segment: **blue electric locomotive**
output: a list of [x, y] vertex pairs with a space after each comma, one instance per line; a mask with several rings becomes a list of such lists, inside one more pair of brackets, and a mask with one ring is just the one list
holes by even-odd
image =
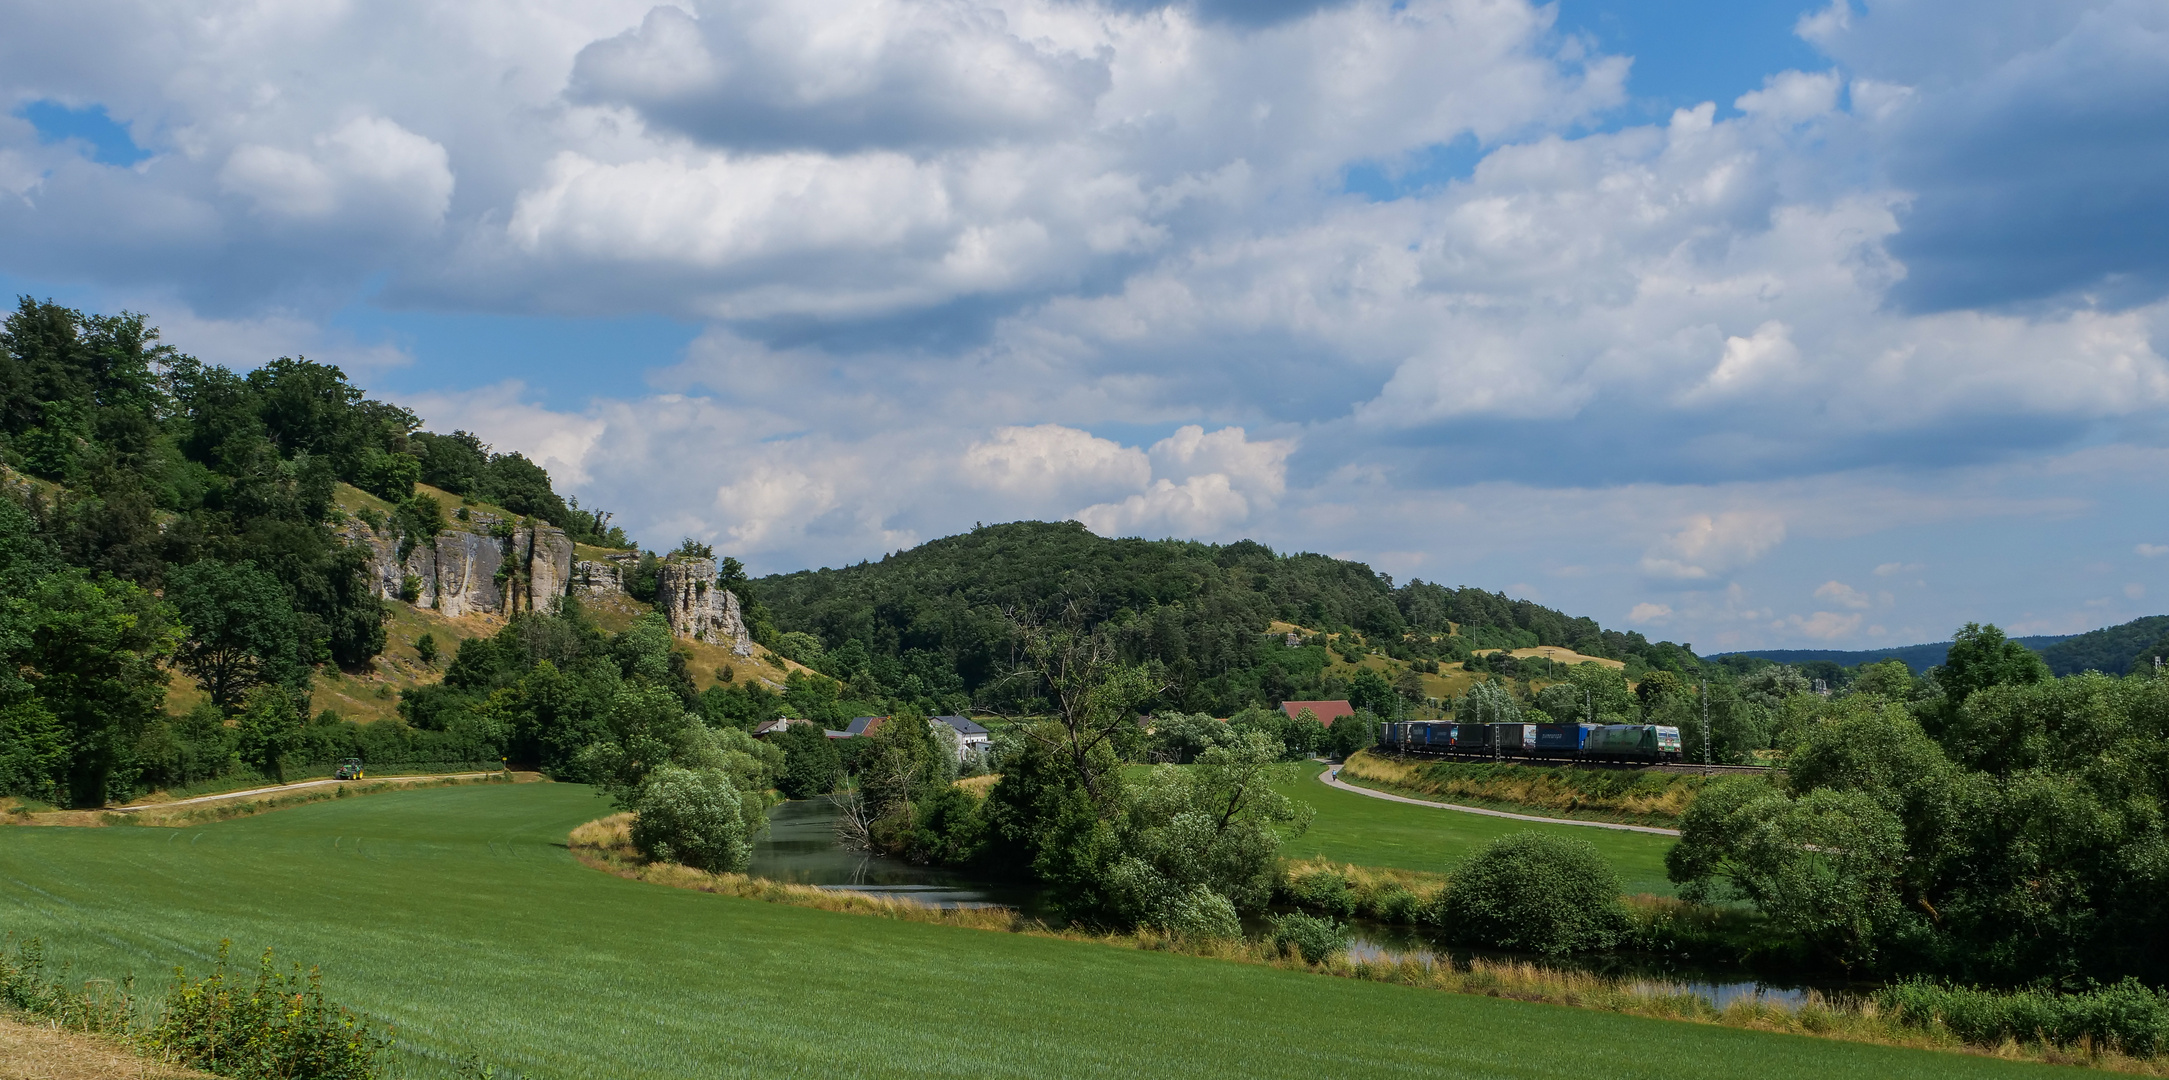
[[1682, 745], [1678, 727], [1651, 724], [1521, 723], [1466, 724], [1437, 721], [1416, 721], [1380, 724], [1378, 742], [1383, 750], [1431, 756], [1494, 759], [1575, 760], [1626, 762], [1670, 762], [1680, 760]]

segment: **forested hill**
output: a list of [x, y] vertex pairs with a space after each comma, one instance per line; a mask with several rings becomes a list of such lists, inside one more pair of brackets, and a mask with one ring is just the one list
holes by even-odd
[[[2010, 639], [2040, 654], [2052, 672], [2060, 677], [2093, 670], [2115, 675], [2127, 674], [2135, 663], [2149, 663], [2156, 654], [2169, 661], [2169, 616], [2151, 616], [2081, 634], [2029, 636]], [[1796, 666], [1825, 663], [1846, 669], [1891, 658], [1902, 660], [1917, 674], [1943, 663], [1952, 642], [1946, 641], [1873, 650], [1753, 650], [1714, 655], [1708, 659], [1736, 656], [1754, 657]]]
[[786, 652], [883, 697], [951, 703], [977, 697], [1012, 664], [1009, 611], [1049, 618], [1070, 597], [1081, 601], [1090, 624], [1109, 624], [1131, 658], [1164, 662], [1178, 687], [1167, 706], [1226, 715], [1241, 706], [1326, 692], [1321, 662], [1309, 664], [1267, 633], [1277, 621], [1315, 632], [1354, 630], [1372, 647], [1399, 660], [1458, 660], [1475, 648], [1556, 645], [1642, 667], [1677, 668], [1695, 663], [1690, 648], [1605, 629], [1593, 621], [1476, 588], [1452, 588], [1416, 580], [1400, 585], [1363, 564], [1310, 553], [1281, 554], [1250, 540], [1221, 545], [1185, 541], [1101, 538], [1075, 523], [1022, 522], [982, 527], [859, 565], [771, 576], [753, 583]]

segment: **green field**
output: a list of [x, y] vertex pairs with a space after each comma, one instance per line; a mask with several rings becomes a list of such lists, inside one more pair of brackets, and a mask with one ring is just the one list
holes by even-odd
[[423, 1075], [447, 1075], [449, 1058], [472, 1052], [531, 1077], [893, 1076], [1476, 1077], [1956, 1077], [2072, 1074], [1972, 1057], [1890, 1049], [1442, 993], [1089, 944], [850, 916], [638, 884], [580, 867], [562, 847], [566, 831], [607, 808], [584, 787], [532, 784], [434, 789], [346, 799], [194, 828], [0, 828], [0, 927], [40, 937], [80, 975], [139, 974], [155, 987], [174, 958], [200, 965], [219, 937], [323, 965], [332, 995], [391, 1022]]
[[1301, 779], [1277, 790], [1311, 804], [1318, 812], [1308, 832], [1285, 845], [1282, 852], [1293, 858], [1321, 857], [1353, 864], [1443, 873], [1477, 849], [1500, 836], [1525, 830], [1554, 831], [1593, 843], [1618, 871], [1626, 892], [1674, 896], [1676, 889], [1666, 878], [1663, 857], [1676, 841], [1667, 836], [1565, 825], [1552, 826], [1392, 802], [1331, 788], [1316, 779], [1325, 766], [1317, 762], [1301, 763]]

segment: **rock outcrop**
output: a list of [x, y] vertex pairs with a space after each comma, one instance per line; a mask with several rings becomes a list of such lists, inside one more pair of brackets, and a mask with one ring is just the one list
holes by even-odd
[[505, 543], [497, 538], [449, 529], [438, 534], [435, 545], [435, 609], [450, 618], [472, 614], [509, 614], [503, 606], [504, 591], [500, 588], [498, 572], [505, 564]]
[[586, 598], [603, 599], [622, 595], [640, 557], [636, 552], [610, 556], [607, 560], [581, 560], [573, 565], [571, 591]]
[[[508, 616], [524, 611], [548, 611], [558, 597], [573, 594], [592, 599], [622, 598], [642, 556], [629, 552], [598, 560], [575, 560], [575, 545], [561, 529], [545, 524], [522, 524], [507, 528], [493, 515], [477, 514], [399, 556], [400, 537], [358, 521], [349, 521], [342, 532], [347, 540], [368, 547], [373, 589], [383, 599], [398, 599], [454, 617], [476, 614]], [[664, 614], [675, 636], [727, 647], [737, 656], [752, 656], [752, 641], [737, 596], [717, 585], [716, 562], [712, 559], [674, 554], [661, 564], [656, 608]]]
[[728, 646], [736, 656], [751, 656], [751, 640], [735, 594], [718, 586], [716, 564], [712, 558], [673, 554], [660, 567], [656, 605], [669, 621], [674, 636]]
[[507, 582], [506, 597], [510, 609], [546, 612], [555, 598], [565, 595], [571, 584], [574, 546], [563, 530], [546, 525], [519, 526], [513, 532], [507, 554], [510, 572], [505, 575]]
[[371, 552], [369, 567], [374, 591], [382, 598], [401, 600], [455, 617], [471, 614], [509, 615], [522, 611], [545, 610], [574, 587], [574, 544], [563, 530], [546, 524], [525, 524], [505, 529], [493, 515], [476, 515], [477, 520], [461, 522], [466, 528], [447, 528], [428, 541], [414, 543], [401, 560], [401, 539], [388, 529], [380, 530], [353, 519], [342, 529], [346, 540], [366, 546]]

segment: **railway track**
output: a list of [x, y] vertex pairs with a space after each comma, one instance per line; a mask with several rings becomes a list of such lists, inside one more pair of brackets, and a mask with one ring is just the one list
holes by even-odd
[[1433, 754], [1390, 751], [1374, 746], [1371, 752], [1418, 760], [1432, 760], [1544, 767], [1570, 766], [1578, 768], [1661, 772], [1675, 774], [1700, 775], [1735, 774], [1759, 775], [1782, 770], [1767, 766], [1725, 765], [1706, 765], [1688, 762], [1669, 762], [1655, 763], [1542, 758], [1494, 757], [1483, 754]]

